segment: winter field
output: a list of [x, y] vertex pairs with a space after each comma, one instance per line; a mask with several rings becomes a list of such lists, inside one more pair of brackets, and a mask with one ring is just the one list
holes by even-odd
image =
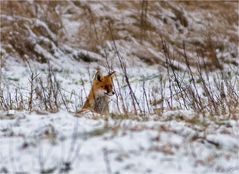
[[[0, 80], [0, 173], [51, 173], [118, 174], [239, 174], [239, 68], [238, 41], [239, 41], [238, 2], [194, 2], [106, 1], [1, 1], [1, 5]], [[110, 114], [104, 115], [89, 111], [79, 113], [89, 93], [97, 67], [105, 74], [114, 70], [116, 74], [114, 81], [115, 95], [110, 98]]]

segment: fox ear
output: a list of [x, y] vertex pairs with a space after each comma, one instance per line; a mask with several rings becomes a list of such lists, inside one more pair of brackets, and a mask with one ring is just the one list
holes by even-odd
[[112, 72], [107, 75], [110, 77], [114, 77], [116, 73], [115, 71]]
[[96, 80], [101, 81], [102, 77], [101, 72], [98, 70], [95, 75], [94, 80]]

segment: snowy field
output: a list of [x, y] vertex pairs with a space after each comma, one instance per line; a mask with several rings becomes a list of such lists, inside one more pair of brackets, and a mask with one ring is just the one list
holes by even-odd
[[[101, 1], [55, 1], [46, 3], [31, 1], [0, 1], [1, 36], [0, 51], [0, 173], [42, 173], [99, 174], [239, 174], [239, 90], [238, 21], [238, 2], [195, 3], [187, 1], [150, 2], [146, 1]], [[115, 95], [110, 98], [110, 115], [101, 115], [91, 112], [80, 112], [89, 92], [97, 67], [105, 74], [111, 71], [116, 71], [114, 82]]]
[[35, 113], [17, 112], [7, 120], [1, 121], [1, 173], [7, 172], [12, 173], [18, 172], [43, 173], [117, 173], [183, 173], [206, 173], [210, 174], [217, 173], [237, 174], [239, 170], [238, 159], [239, 138], [238, 129], [238, 122], [234, 121], [226, 121], [219, 124], [204, 120], [196, 125], [182, 119], [177, 120], [171, 117], [170, 114], [165, 114], [165, 117], [157, 121], [109, 120], [107, 122], [101, 119], [77, 118], [66, 112], [62, 111], [56, 114], [52, 114], [40, 115]]
[[[18, 172], [43, 173], [132, 173], [160, 173], [164, 174], [173, 173], [191, 174], [200, 173], [212, 174], [216, 173], [235, 174], [239, 172], [239, 127], [238, 114], [231, 116], [226, 115], [211, 118], [187, 109], [167, 109], [167, 104], [163, 113], [148, 113], [140, 116], [117, 117], [117, 104], [116, 96], [112, 97], [111, 110], [114, 114], [107, 116], [102, 116], [95, 113], [84, 113], [76, 118], [74, 112], [80, 108], [82, 104], [78, 97], [86, 91], [86, 95], [90, 88], [90, 81], [94, 74], [94, 68], [87, 72], [89, 67], [76, 62], [63, 59], [57, 61], [52, 65], [60, 65], [55, 67], [55, 75], [61, 83], [62, 92], [73, 101], [68, 103], [68, 113], [63, 104], [58, 112], [52, 113], [38, 109], [31, 111], [2, 111], [0, 115], [0, 143], [1, 155], [0, 169], [1, 173], [14, 173]], [[7, 66], [2, 71], [7, 90], [13, 91], [17, 89], [22, 95], [27, 97], [30, 91], [29, 82], [31, 74], [27, 66], [10, 59], [6, 62]], [[142, 87], [140, 79], [144, 76], [150, 80], [144, 84], [149, 91], [159, 85], [153, 77], [158, 70], [151, 68], [146, 72], [147, 68], [143, 71], [136, 68], [129, 71], [130, 81], [143, 107], [145, 103], [142, 95]], [[47, 73], [42, 64], [32, 63], [32, 69], [37, 69], [40, 77], [45, 77]], [[130, 100], [125, 89], [125, 103], [130, 105]], [[83, 85], [79, 84], [81, 80], [85, 80], [84, 91]], [[35, 102], [33, 106], [37, 109], [39, 103]], [[169, 88], [165, 95], [170, 95]], [[73, 94], [78, 94], [77, 96], [69, 97]], [[116, 93], [119, 90], [116, 84]], [[119, 80], [121, 76], [119, 72], [118, 76]], [[177, 107], [178, 102], [174, 101]], [[151, 106], [149, 110], [154, 110]]]

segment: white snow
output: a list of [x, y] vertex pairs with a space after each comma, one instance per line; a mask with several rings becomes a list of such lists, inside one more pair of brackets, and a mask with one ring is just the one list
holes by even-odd
[[[70, 169], [69, 173], [107, 173], [109, 169], [114, 173], [159, 173], [217, 173], [222, 171], [236, 173], [238, 170], [238, 155], [236, 149], [238, 149], [238, 135], [208, 135], [206, 138], [219, 143], [227, 149], [218, 148], [196, 140], [192, 140], [186, 136], [182, 132], [187, 129], [192, 129], [180, 122], [161, 122], [163, 121], [146, 122], [127, 120], [123, 121], [111, 119], [107, 122], [101, 119], [94, 120], [83, 117], [78, 118], [64, 111], [53, 114], [39, 115], [35, 113], [21, 112], [16, 112], [16, 119], [1, 121], [0, 126], [1, 132], [0, 137], [1, 158], [0, 169], [7, 168], [9, 173], [18, 172], [39, 172], [39, 170], [47, 170], [54, 168], [54, 173], [58, 173], [64, 167], [63, 162], [70, 162]], [[177, 127], [182, 127], [179, 132], [173, 130]], [[162, 128], [164, 125], [166, 129]]]
[[[47, 58], [65, 99], [67, 103], [68, 109], [60, 102], [59, 111], [52, 113], [45, 111], [37, 96], [33, 95], [33, 112], [28, 111], [31, 71], [43, 82], [43, 86], [47, 86], [48, 72], [48, 65], [39, 63], [29, 59], [29, 65], [18, 57], [11, 57], [0, 42], [1, 51], [4, 55], [4, 62], [0, 72], [0, 97], [4, 98], [9, 105], [9, 100], [22, 97], [25, 108], [21, 111], [14, 109], [18, 107], [13, 103], [11, 109], [4, 111], [0, 107], [0, 173], [59, 173], [108, 174], [112, 173], [143, 174], [149, 173], [158, 174], [239, 174], [239, 128], [238, 113], [231, 115], [223, 114], [214, 116], [193, 111], [191, 105], [194, 101], [190, 99], [183, 101], [180, 97], [181, 92], [176, 85], [174, 74], [170, 72], [166, 72], [166, 68], [160, 65], [149, 65], [140, 60], [135, 54], [142, 49], [149, 52], [163, 64], [166, 60], [160, 46], [159, 38], [155, 38], [158, 47], [153, 46], [147, 39], [141, 43], [129, 33], [127, 29], [119, 31], [120, 39], [114, 41], [108, 40], [102, 45], [98, 46], [100, 52], [93, 52], [79, 47], [85, 40], [76, 40], [80, 29], [85, 28], [87, 20], [81, 20], [80, 16], [86, 13], [78, 10], [72, 1], [68, 3], [72, 4], [66, 7], [57, 6], [57, 13], [62, 14], [61, 18], [65, 34], [71, 39], [79, 41], [79, 45], [75, 49], [71, 44], [65, 43], [56, 44], [57, 34], [52, 32], [46, 23], [39, 19], [31, 19], [20, 16], [11, 17], [7, 15], [1, 14], [1, 19], [12, 21], [16, 19], [23, 19], [35, 26], [42, 26], [51, 37], [38, 36], [32, 31], [30, 26], [25, 26], [29, 32], [29, 40], [35, 45], [34, 50]], [[117, 96], [112, 97], [110, 103], [110, 110], [112, 114], [104, 116], [96, 113], [88, 112], [81, 113], [76, 117], [75, 112], [80, 110], [87, 97], [96, 68], [100, 66], [104, 74], [108, 72], [105, 56], [110, 60], [109, 64], [116, 72], [116, 77], [114, 85]], [[188, 17], [189, 28], [184, 28], [181, 35], [175, 25], [175, 15], [172, 11], [157, 4], [158, 11], [152, 16], [149, 10], [148, 21], [156, 28], [156, 32], [165, 33], [170, 33], [169, 40], [196, 40], [201, 43], [205, 40], [198, 36], [188, 36], [189, 30], [200, 31], [206, 25], [201, 22], [204, 16], [197, 12], [188, 13], [180, 7]], [[96, 17], [100, 17], [113, 19], [116, 26], [120, 28], [126, 24], [133, 27], [138, 22], [135, 14], [141, 14], [134, 4], [130, 10], [120, 10], [117, 5], [107, 1], [101, 3], [82, 1], [81, 6], [88, 4]], [[179, 60], [174, 60], [172, 64], [179, 68], [183, 71], [176, 74], [184, 89], [196, 90], [201, 97], [203, 106], [207, 107], [209, 102], [205, 96], [202, 84], [198, 83], [193, 86], [187, 66]], [[211, 97], [216, 99], [220, 94], [216, 88], [215, 79], [225, 86], [225, 91], [230, 91], [232, 86], [227, 85], [220, 75], [221, 71], [216, 71], [209, 74], [202, 74], [214, 92]], [[126, 82], [120, 64], [119, 55], [126, 66], [130, 83], [137, 100], [136, 111], [141, 114], [136, 115], [131, 96], [131, 92]], [[221, 59], [231, 59], [230, 53], [236, 49], [234, 44], [230, 43], [228, 37], [223, 37], [221, 41], [228, 45], [228, 50], [221, 51], [217, 48], [217, 55]], [[231, 76], [226, 77], [236, 85], [238, 80], [238, 70], [231, 69], [225, 69], [225, 75], [231, 72]], [[86, 62], [81, 59], [82, 54], [95, 61]], [[40, 42], [51, 45], [50, 51], [43, 47]], [[190, 51], [187, 56], [192, 60], [196, 55]], [[167, 17], [169, 28], [160, 28], [166, 25], [163, 21]], [[123, 114], [123, 105], [127, 109], [128, 115]], [[34, 83], [34, 91], [38, 88], [38, 84]], [[192, 68], [193, 73], [197, 72], [196, 68]], [[72, 10], [71, 14], [67, 14], [67, 10]], [[114, 47], [115, 43], [119, 56]], [[96, 28], [100, 25], [96, 21]], [[185, 107], [183, 102], [187, 104], [188, 108]], [[238, 90], [238, 85], [233, 87]], [[235, 62], [239, 61], [236, 57]]]

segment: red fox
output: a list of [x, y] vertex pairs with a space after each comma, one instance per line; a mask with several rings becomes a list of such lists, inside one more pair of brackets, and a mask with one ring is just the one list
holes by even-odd
[[113, 78], [115, 74], [115, 71], [108, 74], [109, 75], [103, 76], [101, 75], [100, 70], [97, 70], [93, 82], [92, 87], [89, 94], [87, 99], [82, 109], [83, 110], [90, 110], [96, 112], [100, 114], [108, 114], [109, 112], [109, 97], [114, 95], [115, 93], [113, 89]]

